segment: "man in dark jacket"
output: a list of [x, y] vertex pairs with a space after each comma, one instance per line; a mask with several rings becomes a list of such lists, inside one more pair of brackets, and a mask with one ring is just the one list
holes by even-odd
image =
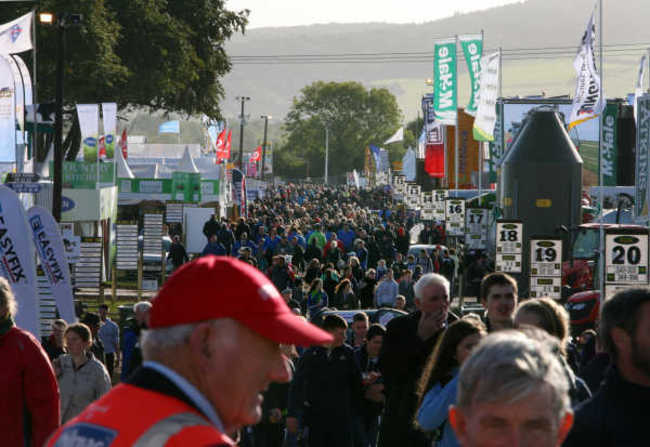
[[226, 249], [223, 244], [218, 241], [216, 235], [211, 235], [210, 239], [202, 251], [201, 256], [211, 255], [220, 256], [224, 256], [228, 253]]
[[357, 420], [362, 391], [361, 373], [352, 348], [344, 343], [347, 324], [343, 318], [337, 315], [328, 315], [323, 322], [323, 329], [333, 335], [335, 341], [328, 347], [316, 346], [307, 350], [300, 359], [290, 389], [287, 428], [290, 433], [295, 433], [298, 428], [298, 418], [302, 417], [302, 425], [308, 428], [308, 446], [313, 447], [353, 447], [354, 429]]
[[458, 318], [449, 312], [449, 283], [444, 276], [436, 274], [424, 274], [414, 286], [415, 304], [417, 311], [411, 314], [395, 318], [388, 323], [387, 330], [379, 361], [379, 366], [385, 382], [386, 405], [380, 431], [379, 446], [384, 447], [399, 447], [404, 446], [419, 447], [428, 445], [424, 433], [415, 429], [413, 423], [417, 402], [415, 388], [422, 369], [437, 341], [449, 323]]
[[647, 412], [650, 407], [650, 292], [646, 289], [629, 289], [618, 293], [604, 304], [601, 317], [601, 335], [604, 347], [610, 355], [612, 366], [599, 391], [594, 397], [576, 408], [573, 428], [564, 446], [638, 446], [647, 445], [648, 439], [647, 420]]
[[210, 236], [218, 234], [220, 226], [214, 214], [212, 214], [209, 220], [205, 222], [203, 229], [203, 233], [205, 236], [208, 241], [210, 237]]
[[170, 244], [169, 257], [172, 261], [173, 269], [175, 270], [179, 267], [185, 262], [189, 261], [189, 258], [185, 248], [181, 242], [179, 235], [174, 235], [173, 240], [171, 246]]

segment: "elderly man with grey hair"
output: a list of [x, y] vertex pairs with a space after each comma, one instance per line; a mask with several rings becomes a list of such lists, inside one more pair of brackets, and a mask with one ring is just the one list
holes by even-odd
[[412, 423], [417, 407], [417, 399], [415, 388], [423, 367], [439, 338], [449, 324], [458, 318], [449, 312], [449, 281], [442, 275], [430, 273], [422, 276], [414, 286], [416, 312], [395, 318], [388, 323], [379, 362], [379, 366], [384, 379], [386, 400], [385, 412], [382, 421], [379, 443], [380, 447], [423, 446], [429, 445], [423, 432], [415, 429]]
[[127, 325], [123, 333], [122, 340], [122, 357], [123, 361], [120, 379], [124, 382], [142, 363], [142, 353], [140, 343], [140, 334], [142, 330], [148, 328], [149, 313], [153, 305], [148, 301], [139, 301], [133, 307], [134, 317], [127, 320]]
[[539, 331], [529, 334], [513, 331], [505, 331], [492, 334], [485, 338], [463, 365], [459, 377], [457, 404], [449, 409], [449, 421], [463, 447], [491, 446], [514, 446], [555, 447], [560, 446], [566, 437], [573, 423], [573, 414], [570, 408], [567, 379], [562, 366], [553, 350], [557, 343], [549, 336]]

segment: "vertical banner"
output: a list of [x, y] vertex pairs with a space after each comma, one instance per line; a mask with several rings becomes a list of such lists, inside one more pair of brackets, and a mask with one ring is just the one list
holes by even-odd
[[27, 216], [35, 247], [39, 256], [41, 266], [48, 281], [60, 315], [69, 325], [76, 321], [74, 307], [73, 294], [68, 263], [66, 258], [63, 240], [57, 223], [48, 210], [38, 206], [28, 209]]
[[473, 138], [473, 130], [474, 118], [459, 108], [458, 121], [458, 144], [455, 143], [456, 134], [454, 126], [447, 126], [446, 150], [447, 156], [447, 172], [452, 173], [456, 170], [456, 159], [454, 151], [458, 147], [458, 183], [453, 176], [449, 180], [449, 185], [450, 189], [470, 189], [474, 187], [472, 177], [473, 173], [478, 172], [479, 166], [479, 142]]
[[617, 179], [617, 162], [618, 158], [617, 143], [617, 128], [618, 104], [611, 103], [606, 105], [601, 118], [602, 122], [601, 148], [600, 167], [603, 172], [603, 186], [615, 186], [618, 184]]
[[15, 192], [4, 186], [0, 186], [0, 275], [7, 279], [18, 303], [18, 311], [15, 319], [17, 324], [40, 340], [39, 305], [36, 287], [36, 270], [30, 238], [24, 210], [20, 200]]
[[13, 71], [11, 65], [6, 58], [0, 57], [0, 162], [15, 162], [16, 154], [16, 133], [15, 98], [15, 91]]
[[434, 98], [433, 105], [436, 118], [443, 124], [451, 125], [455, 124], [457, 116], [457, 86], [456, 37], [442, 40], [436, 42], [434, 48]]
[[426, 149], [424, 169], [432, 178], [443, 178], [445, 173], [445, 160], [444, 145], [427, 145]]
[[232, 200], [234, 204], [239, 206], [240, 216], [242, 217], [246, 217], [247, 211], [247, 204], [246, 181], [245, 175], [241, 171], [237, 169], [232, 169]]
[[605, 105], [604, 96], [602, 92], [600, 75], [597, 71], [593, 51], [593, 47], [595, 39], [595, 35], [594, 14], [592, 13], [586, 29], [581, 41], [581, 46], [574, 61], [574, 68], [577, 74], [576, 87], [568, 128], [570, 129], [581, 123], [596, 117], [601, 113]]
[[473, 135], [475, 140], [480, 141], [494, 141], [495, 135], [495, 126], [497, 119], [497, 115], [496, 102], [498, 94], [500, 55], [498, 51], [482, 58], [481, 64], [479, 102], [476, 116], [473, 128]]
[[77, 104], [77, 111], [81, 135], [83, 159], [88, 162], [96, 162], [98, 154], [99, 115], [99, 104]]
[[480, 87], [481, 60], [483, 47], [483, 37], [480, 33], [476, 35], [468, 35], [460, 36], [459, 39], [467, 65], [471, 86], [471, 92], [469, 102], [464, 111], [472, 116], [475, 116], [478, 108]]
[[106, 159], [114, 159], [116, 134], [117, 130], [116, 126], [117, 122], [117, 107], [116, 103], [102, 103], [103, 125], [105, 141]]
[[266, 147], [266, 151], [264, 161], [264, 175], [272, 175], [273, 173], [273, 146], [271, 142], [267, 142]]
[[647, 220], [648, 214], [648, 157], [650, 150], [650, 95], [645, 95], [637, 99], [637, 107], [638, 113], [636, 143], [636, 154], [635, 191], [635, 214], [637, 217], [644, 216]]

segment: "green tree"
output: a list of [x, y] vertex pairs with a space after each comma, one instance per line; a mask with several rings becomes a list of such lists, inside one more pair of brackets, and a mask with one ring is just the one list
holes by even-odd
[[340, 83], [318, 81], [302, 89], [299, 97], [295, 98], [291, 109], [285, 118], [286, 142], [277, 153], [274, 167], [279, 175], [320, 177], [324, 175], [325, 130], [327, 126], [329, 137], [329, 175], [336, 176], [352, 170], [363, 168], [365, 149], [369, 144], [379, 145], [396, 131], [401, 121], [401, 114], [395, 97], [385, 88], [367, 90], [362, 84], [355, 82], [344, 82]]
[[[192, 0], [176, 1], [154, 0], [96, 0], [90, 1], [56, 0], [41, 0], [38, 10], [56, 13], [78, 13], [84, 15], [81, 26], [67, 28], [66, 33], [65, 80], [64, 89], [68, 134], [66, 140], [67, 158], [74, 158], [79, 146], [79, 134], [73, 104], [87, 102], [95, 103], [109, 101], [117, 102], [120, 109], [139, 107], [191, 114], [204, 114], [215, 119], [221, 118], [219, 102], [225, 94], [219, 79], [229, 72], [231, 65], [224, 48], [225, 42], [236, 32], [244, 32], [249, 11], [234, 12], [226, 9], [224, 0]], [[55, 96], [57, 44], [56, 27], [37, 24], [38, 69], [38, 102], [52, 102]], [[7, 22], [29, 11], [30, 5], [17, 5], [11, 8], [0, 9], [0, 23]], [[31, 57], [25, 57], [27, 63], [31, 66]]]

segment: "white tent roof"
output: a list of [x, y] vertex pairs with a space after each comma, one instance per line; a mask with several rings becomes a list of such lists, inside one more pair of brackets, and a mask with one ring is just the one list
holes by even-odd
[[186, 145], [183, 156], [181, 160], [177, 169], [180, 172], [199, 173], [199, 172], [190, 153], [189, 149]]
[[117, 178], [122, 178], [136, 178], [135, 177], [123, 156], [121, 148], [117, 147], [115, 149]]

